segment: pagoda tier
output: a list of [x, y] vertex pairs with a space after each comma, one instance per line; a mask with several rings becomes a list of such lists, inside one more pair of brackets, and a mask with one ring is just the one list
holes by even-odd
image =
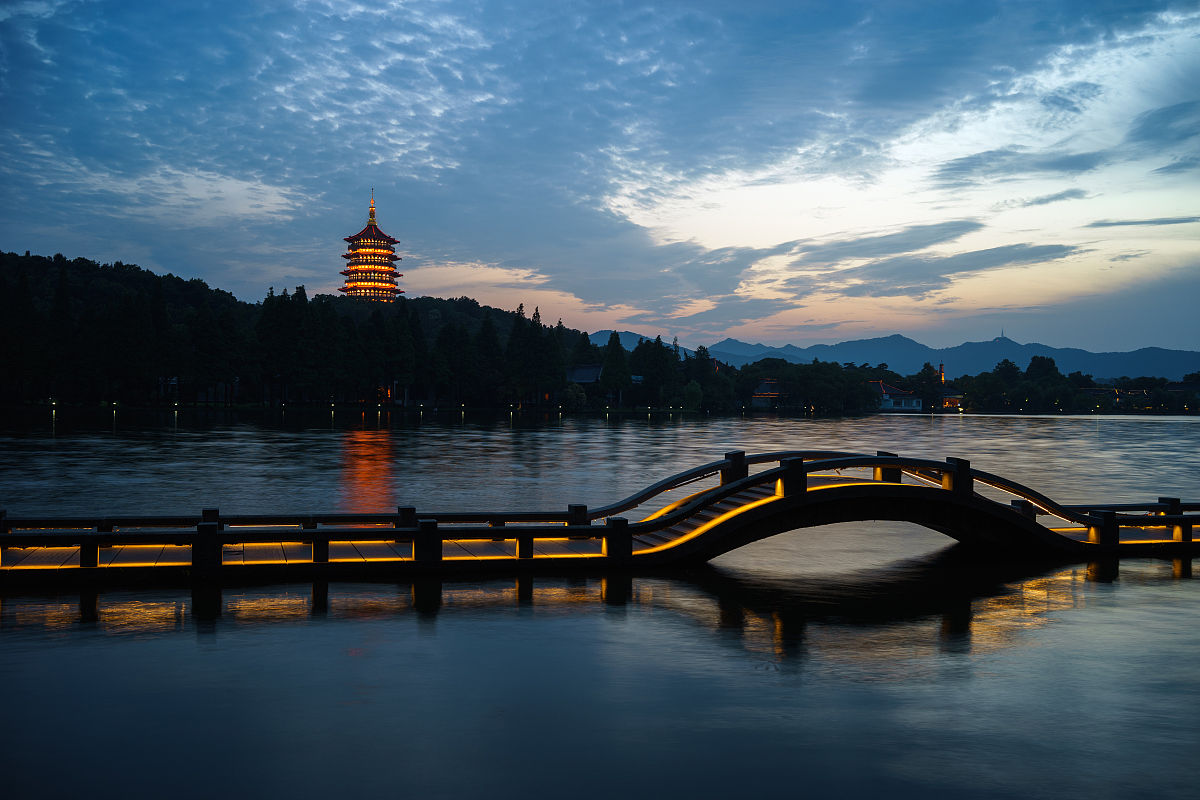
[[346, 277], [344, 285], [338, 290], [352, 296], [382, 302], [391, 302], [404, 290], [397, 288], [397, 278], [403, 277], [394, 267], [394, 262], [401, 259], [395, 255], [394, 245], [399, 242], [382, 231], [376, 223], [374, 199], [372, 195], [367, 225], [360, 232], [344, 239], [348, 244], [347, 252], [341, 256], [348, 261], [347, 268], [339, 273]]

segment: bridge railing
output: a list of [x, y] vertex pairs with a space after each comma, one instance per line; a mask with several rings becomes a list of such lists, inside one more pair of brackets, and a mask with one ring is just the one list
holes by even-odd
[[[953, 458], [942, 461], [897, 456], [883, 451], [874, 456], [833, 451], [778, 451], [748, 456], [735, 450], [722, 459], [673, 475], [616, 503], [592, 509], [582, 505], [569, 505], [566, 512], [481, 512], [419, 513], [415, 507], [398, 507], [395, 513], [349, 514], [259, 514], [221, 515], [217, 509], [204, 509], [200, 515], [166, 515], [135, 517], [10, 517], [0, 510], [0, 544], [4, 547], [81, 546], [81, 565], [95, 566], [98, 547], [126, 544], [185, 545], [193, 547], [193, 563], [211, 564], [215, 547], [226, 544], [303, 542], [312, 545], [314, 562], [327, 561], [330, 541], [412, 542], [415, 561], [440, 561], [442, 543], [452, 540], [517, 540], [516, 558], [532, 558], [534, 540], [556, 538], [603, 539], [605, 555], [619, 559], [629, 548], [629, 536], [673, 526], [724, 499], [752, 487], [779, 481], [786, 495], [806, 491], [810, 473], [872, 468], [874, 481], [899, 483], [904, 473], [972, 498], [976, 481], [1018, 497], [1026, 506], [1015, 511], [1033, 517], [1040, 511], [1104, 533], [1108, 541], [1119, 526], [1177, 527], [1176, 537], [1189, 540], [1194, 518], [1184, 512], [1199, 509], [1200, 504], [1185, 504], [1174, 498], [1160, 498], [1159, 503], [1119, 506], [1065, 506], [1020, 483], [971, 467], [969, 461]], [[652, 518], [631, 524], [615, 515], [638, 506], [664, 493], [719, 474], [722, 484], [693, 495]], [[780, 465], [750, 475], [749, 466], [773, 463]], [[609, 520], [605, 526], [591, 526], [601, 516]], [[1126, 510], [1144, 512], [1141, 516], [1117, 513]]]

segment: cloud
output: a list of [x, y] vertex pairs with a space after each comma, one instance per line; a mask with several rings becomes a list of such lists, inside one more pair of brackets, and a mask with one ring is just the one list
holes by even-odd
[[1030, 151], [1014, 147], [987, 151], [953, 159], [943, 164], [934, 171], [933, 178], [943, 188], [961, 187], [984, 181], [997, 180], [1007, 180], [1036, 175], [1053, 175], [1074, 176], [1097, 169], [1111, 160], [1111, 155], [1103, 151], [1075, 153], [1060, 151]]
[[1153, 170], [1153, 173], [1160, 174], [1173, 174], [1186, 172], [1200, 169], [1200, 156], [1196, 157], [1185, 157], [1177, 158], [1168, 164]]
[[1185, 224], [1200, 222], [1200, 216], [1191, 216], [1189, 217], [1170, 217], [1136, 220], [1101, 220], [1090, 223], [1084, 227], [1093, 228], [1101, 228], [1135, 226], [1159, 226]]
[[1087, 198], [1088, 193], [1081, 189], [1070, 189], [1048, 195], [1039, 196], [1020, 203], [1020, 207], [1033, 207], [1045, 205], [1066, 200], [1079, 199]]
[[830, 273], [827, 277], [831, 282], [840, 282], [842, 286], [832, 289], [835, 293], [855, 297], [865, 296], [874, 297], [901, 296], [920, 298], [950, 285], [955, 276], [1017, 266], [1023, 266], [1059, 260], [1078, 252], [1079, 247], [1064, 245], [1035, 245], [1021, 243], [939, 257], [905, 256], [887, 259]]
[[[1087, 223], [1123, 218], [1132, 207], [1148, 218], [1186, 215], [1184, 178], [1198, 166], [1195, 88], [1200, 77], [1200, 15], [1155, 0], [1132, 4], [821, 4], [614, 4], [582, 0], [529, 4], [508, 0], [305, 1], [271, 4], [218, 0], [204, 6], [65, 2], [6, 3], [0, 13], [0, 184], [0, 245], [128, 261], [205, 280], [253, 300], [270, 285], [336, 287], [344, 236], [362, 227], [368, 189], [374, 185], [384, 229], [401, 240], [405, 284], [412, 292], [478, 293], [483, 303], [561, 308], [567, 323], [606, 328], [634, 315], [682, 334], [737, 322], [746, 332], [803, 319], [818, 327], [834, 316], [860, 326], [918, 319], [940, 301], [965, 317], [999, 290], [982, 253], [1003, 253], [1016, 265], [1037, 246], [1097, 249], [1094, 259], [1051, 264], [1042, 276], [1061, 285], [1085, 282], [1140, 245], [1128, 242], [1145, 231], [1114, 224], [1101, 244]], [[1196, 245], [1179, 237], [1138, 260], [1139, 275], [1190, 262]]]
[[1126, 137], [1129, 141], [1160, 146], [1180, 143], [1200, 136], [1200, 101], [1190, 101], [1158, 108], [1142, 113], [1135, 118]]
[[873, 258], [887, 255], [917, 251], [939, 244], [955, 240], [984, 227], [978, 220], [963, 219], [931, 224], [909, 226], [895, 233], [851, 239], [837, 240], [820, 244], [801, 244], [795, 248], [802, 256], [792, 263], [796, 265], [831, 264], [853, 259]]

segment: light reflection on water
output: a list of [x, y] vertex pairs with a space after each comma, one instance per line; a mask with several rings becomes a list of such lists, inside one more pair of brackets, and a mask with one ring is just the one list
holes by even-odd
[[[1087, 565], [1042, 569], [962, 561], [944, 537], [904, 524], [829, 526], [768, 539], [687, 574], [665, 576], [504, 579], [431, 585], [346, 584], [227, 589], [216, 598], [164, 589], [0, 598], [0, 673], [6, 722], [0, 729], [7, 797], [158, 794], [186, 797], [287, 795], [556, 796], [775, 794], [1010, 797], [1195, 796], [1191, 776], [1178, 760], [1200, 744], [1194, 708], [1200, 697], [1200, 590], [1165, 561], [1126, 561], [1110, 583]], [[217, 504], [226, 511], [503, 507], [516, 510], [605, 503], [731, 449], [880, 449], [930, 457], [959, 456], [1067, 502], [1200, 496], [1200, 422], [1194, 419], [877, 417], [852, 420], [565, 420], [527, 426], [500, 421], [382, 427], [266, 428], [244, 423], [118, 431], [72, 429], [59, 413], [55, 430], [0, 435], [0, 504], [13, 514], [184, 511]], [[113, 747], [134, 767], [113, 769]]]

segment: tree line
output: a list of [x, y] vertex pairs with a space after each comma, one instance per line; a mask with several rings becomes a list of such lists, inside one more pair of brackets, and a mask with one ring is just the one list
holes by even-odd
[[[260, 303], [246, 303], [199, 280], [156, 274], [133, 265], [27, 254], [0, 253], [0, 355], [3, 359], [7, 402], [118, 402], [130, 404], [387, 402], [410, 406], [561, 407], [572, 410], [636, 405], [675, 406], [721, 411], [733, 409], [736, 371], [717, 364], [702, 348], [693, 355], [655, 339], [626, 352], [614, 333], [605, 347], [594, 346], [586, 332], [542, 322], [539, 309], [508, 311], [479, 305], [474, 299], [402, 298], [388, 305], [322, 295], [310, 299], [302, 286], [276, 293], [272, 287]], [[572, 382], [576, 369], [593, 366], [590, 381]]]
[[[389, 305], [324, 295], [309, 298], [303, 286], [268, 293], [259, 303], [246, 303], [199, 280], [156, 274], [133, 265], [0, 252], [0, 352], [8, 402], [171, 404], [389, 403], [413, 407], [540, 407], [570, 410], [645, 407], [729, 412], [757, 404], [821, 415], [868, 413], [879, 405], [870, 380], [916, 391], [927, 410], [939, 408], [945, 388], [930, 364], [913, 376], [901, 376], [881, 364], [794, 363], [768, 358], [738, 369], [713, 359], [703, 346], [690, 353], [674, 342], [644, 339], [627, 352], [614, 332], [604, 347], [594, 346], [586, 332], [543, 322], [538, 309], [509, 311], [484, 306], [470, 298], [403, 298]], [[993, 372], [957, 381], [968, 409], [986, 411], [1088, 410], [1090, 376], [1061, 376], [1050, 359], [1035, 357], [1027, 371], [1003, 361]]]

